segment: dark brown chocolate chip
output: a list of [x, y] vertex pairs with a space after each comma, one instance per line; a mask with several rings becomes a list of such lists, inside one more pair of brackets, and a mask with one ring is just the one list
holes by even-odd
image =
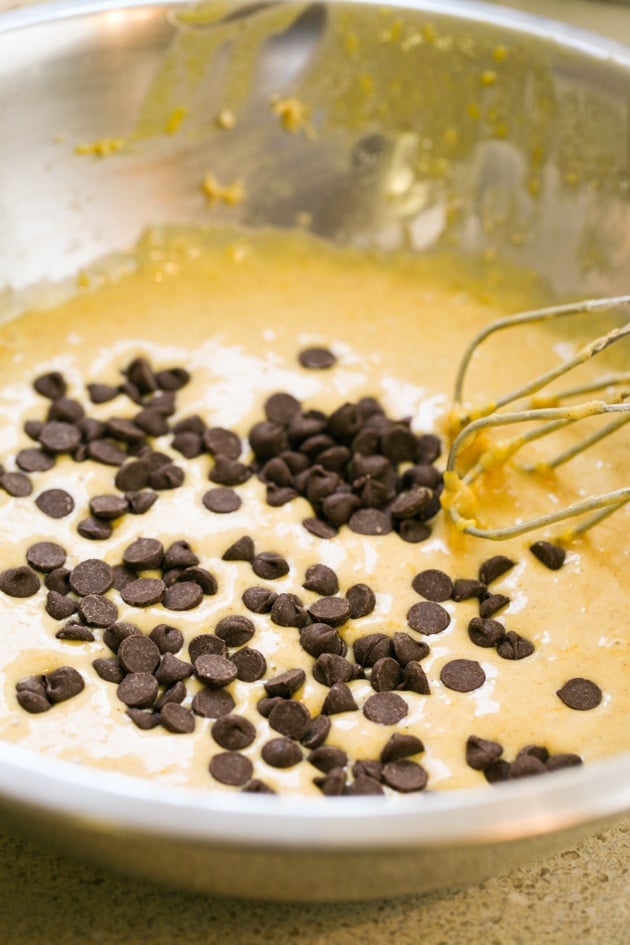
[[[164, 582], [158, 579], [143, 578], [139, 578], [126, 585], [120, 592], [122, 598], [128, 605], [141, 608], [151, 606], [160, 602], [166, 596], [166, 588]], [[195, 585], [199, 593], [201, 598], [201, 590]]]
[[157, 493], [147, 490], [142, 491], [130, 491], [125, 493], [124, 497], [128, 504], [130, 513], [134, 515], [140, 515], [144, 514], [151, 508], [158, 498]]
[[442, 602], [451, 598], [453, 590], [453, 583], [448, 575], [441, 571], [436, 569], [427, 569], [417, 574], [413, 579], [412, 586], [415, 591], [429, 601], [436, 602]]
[[307, 653], [315, 658], [319, 657], [322, 653], [330, 653], [338, 655], [343, 655], [344, 647], [343, 641], [335, 629], [326, 624], [315, 623], [303, 628], [300, 633], [300, 644]]
[[252, 779], [247, 785], [242, 788], [243, 793], [270, 795], [275, 795], [276, 791], [260, 779]]
[[30, 597], [37, 593], [40, 587], [40, 581], [36, 574], [27, 566], [21, 566], [16, 568], [8, 569], [0, 573], [0, 590], [9, 596], [17, 598], [23, 598]]
[[366, 667], [373, 667], [376, 662], [385, 657], [391, 657], [393, 650], [392, 640], [388, 635], [381, 633], [373, 633], [358, 638], [354, 641], [353, 648], [354, 658], [359, 665]]
[[511, 569], [516, 564], [513, 560], [503, 555], [498, 555], [490, 558], [483, 562], [479, 570], [479, 580], [485, 584], [489, 584]]
[[268, 717], [271, 728], [287, 737], [298, 740], [303, 739], [307, 732], [311, 723], [311, 717], [307, 708], [302, 702], [288, 699], [283, 699], [274, 705]]
[[215, 463], [208, 477], [211, 481], [223, 486], [235, 486], [240, 485], [247, 481], [252, 475], [252, 468], [236, 460], [233, 460], [220, 454], [215, 457]]
[[385, 535], [390, 533], [392, 529], [391, 521], [388, 515], [379, 509], [375, 508], [363, 508], [353, 513], [348, 523], [350, 529], [356, 533], [366, 535]]
[[267, 665], [264, 655], [259, 651], [245, 646], [235, 652], [231, 658], [237, 670], [237, 678], [242, 681], [247, 682], [253, 682], [261, 678], [266, 673]]
[[93, 627], [106, 628], [116, 621], [118, 614], [118, 610], [115, 604], [104, 596], [95, 594], [82, 597], [78, 604], [77, 609], [82, 621], [88, 626]]
[[197, 457], [204, 451], [202, 436], [194, 432], [184, 431], [174, 436], [171, 445], [173, 449], [182, 454], [185, 458], [189, 459]]
[[143, 490], [148, 484], [150, 472], [150, 467], [148, 461], [143, 459], [138, 459], [125, 462], [115, 475], [115, 484], [118, 489], [123, 492]]
[[493, 619], [484, 619], [480, 617], [476, 617], [471, 619], [468, 625], [468, 633], [469, 637], [473, 643], [479, 646], [489, 648], [497, 646], [504, 639], [506, 634], [505, 627], [502, 623]]
[[192, 550], [188, 542], [184, 540], [180, 540], [173, 543], [166, 549], [162, 563], [162, 568], [165, 570], [173, 568], [184, 568], [193, 567], [199, 565], [199, 558]]
[[347, 622], [351, 614], [351, 607], [350, 603], [346, 598], [336, 597], [324, 597], [315, 601], [308, 607], [308, 611], [313, 619], [317, 622], [324, 623], [334, 627], [340, 626]]
[[416, 641], [408, 634], [404, 632], [396, 632], [392, 638], [393, 654], [402, 667], [406, 667], [408, 663], [422, 660], [429, 654], [430, 650], [429, 646], [423, 641]]
[[546, 765], [533, 755], [524, 754], [526, 755], [520, 755], [511, 763], [508, 779], [510, 780], [544, 774], [547, 772]]
[[479, 688], [486, 682], [486, 674], [478, 662], [464, 659], [456, 659], [445, 664], [440, 673], [440, 679], [447, 688], [459, 692], [468, 692]]
[[54, 636], [58, 639], [76, 642], [93, 642], [95, 638], [93, 632], [87, 627], [82, 624], [75, 622], [70, 622], [57, 632]]
[[26, 497], [32, 493], [32, 485], [28, 477], [21, 473], [13, 472], [15, 473], [5, 473], [0, 476], [0, 487], [8, 494], [13, 497]]
[[39, 436], [39, 441], [44, 448], [52, 455], [72, 452], [79, 444], [81, 440], [81, 434], [78, 428], [74, 424], [57, 421], [53, 421], [44, 424]]
[[149, 637], [142, 634], [132, 634], [122, 641], [118, 649], [118, 658], [124, 670], [128, 673], [153, 673], [159, 664], [160, 660], [160, 653], [157, 646]]
[[242, 501], [240, 497], [233, 489], [225, 487], [218, 487], [209, 490], [204, 494], [202, 500], [205, 507], [210, 511], [220, 514], [230, 513], [236, 511], [240, 508]]
[[[115, 466], [122, 466], [127, 459], [127, 454], [113, 443], [105, 439], [97, 439], [89, 442], [87, 448], [87, 453], [90, 458], [104, 465]], [[116, 483], [117, 487], [121, 488], [117, 481]]]
[[92, 515], [97, 518], [108, 520], [114, 520], [129, 512], [129, 505], [128, 501], [125, 497], [116, 495], [100, 495], [92, 498], [89, 504]]
[[198, 715], [205, 718], [219, 718], [230, 713], [234, 708], [235, 703], [231, 695], [225, 690], [221, 689], [217, 690], [203, 689], [194, 695], [191, 706], [193, 712]]
[[337, 491], [325, 497], [322, 503], [322, 512], [327, 521], [330, 525], [326, 527], [334, 526], [333, 530], [336, 535], [336, 528], [348, 523], [353, 514], [358, 510], [361, 504], [361, 500], [357, 496], [347, 492]]
[[69, 597], [56, 591], [48, 591], [45, 608], [47, 613], [54, 619], [58, 620], [62, 620], [66, 619], [76, 612], [77, 606], [77, 601]]
[[269, 421], [263, 421], [255, 424], [250, 430], [249, 435], [250, 445], [258, 461], [264, 462], [273, 458], [283, 451], [287, 444], [286, 433], [283, 426]]
[[297, 595], [287, 593], [276, 596], [271, 608], [270, 614], [272, 622], [279, 626], [302, 628], [308, 623], [308, 615], [303, 605], [301, 600]]
[[67, 700], [79, 694], [86, 687], [82, 676], [77, 670], [69, 666], [62, 666], [44, 676], [44, 685], [46, 696], [51, 703], [59, 703]]
[[144, 731], [150, 730], [160, 725], [160, 716], [159, 712], [153, 711], [146, 711], [140, 708], [134, 708], [132, 707], [127, 709], [125, 713], [138, 728]]
[[252, 569], [257, 576], [264, 579], [271, 580], [280, 578], [288, 574], [290, 569], [286, 560], [280, 555], [274, 552], [263, 552], [256, 555], [252, 562]]
[[75, 567], [70, 574], [69, 580], [71, 589], [80, 596], [85, 596], [93, 594], [103, 594], [112, 587], [114, 576], [112, 567], [105, 562], [98, 559], [87, 559]]
[[363, 707], [363, 714], [370, 720], [376, 723], [384, 725], [395, 725], [408, 715], [408, 706], [404, 699], [400, 696], [391, 692], [383, 692], [374, 694], [367, 699]]
[[572, 709], [582, 711], [594, 709], [601, 703], [603, 695], [601, 689], [593, 681], [580, 677], [575, 677], [567, 681], [556, 693], [562, 702], [568, 707]]
[[252, 612], [261, 614], [270, 612], [278, 595], [273, 591], [267, 588], [258, 586], [254, 586], [246, 589], [243, 593], [242, 600], [246, 607]]
[[313, 782], [321, 791], [324, 796], [332, 797], [342, 795], [346, 790], [347, 774], [343, 767], [333, 768], [324, 775], [313, 778]]
[[380, 659], [374, 664], [370, 678], [371, 685], [375, 691], [382, 692], [394, 690], [398, 688], [403, 678], [403, 672], [398, 662], [390, 657], [385, 657]]
[[67, 384], [63, 376], [60, 372], [53, 371], [40, 376], [34, 380], [33, 385], [36, 392], [47, 399], [54, 400], [65, 396], [67, 392]]
[[166, 588], [163, 599], [164, 608], [174, 611], [181, 611], [193, 609], [199, 605], [203, 598], [203, 591], [201, 586], [195, 581], [183, 581]]
[[534, 644], [513, 631], [508, 631], [496, 648], [498, 655], [505, 659], [512, 660], [519, 660], [529, 657], [535, 650]]
[[159, 491], [163, 491], [177, 488], [182, 485], [185, 477], [184, 471], [178, 466], [172, 463], [167, 463], [152, 471], [149, 476], [149, 486], [153, 489]]
[[579, 755], [571, 753], [559, 753], [550, 756], [546, 762], [546, 769], [551, 772], [569, 767], [580, 766], [584, 762]]
[[198, 566], [194, 566], [189, 568], [185, 568], [177, 578], [177, 582], [192, 582], [198, 584], [204, 595], [211, 596], [217, 593], [218, 585], [216, 578], [208, 571], [204, 568]]
[[322, 746], [311, 752], [307, 759], [309, 763], [322, 772], [327, 773], [336, 768], [345, 768], [348, 763], [348, 755], [342, 750], [332, 746]]
[[194, 665], [195, 674], [204, 684], [213, 689], [223, 688], [233, 682], [237, 674], [237, 669], [230, 659], [219, 655], [203, 654], [195, 660]]
[[106, 421], [106, 430], [108, 434], [114, 438], [127, 443], [134, 443], [143, 441], [145, 438], [145, 432], [130, 420], [126, 418], [112, 417]]
[[247, 643], [253, 637], [255, 630], [255, 626], [249, 618], [239, 615], [231, 615], [221, 619], [216, 626], [215, 630], [216, 636], [222, 640], [230, 647], [239, 647]]
[[154, 707], [155, 711], [160, 711], [165, 705], [172, 702], [182, 704], [187, 696], [187, 690], [183, 681], [177, 680], [168, 686], [156, 701]]
[[[54, 457], [36, 448], [27, 448], [20, 451], [16, 457], [16, 463], [20, 470], [30, 473], [47, 471], [55, 466], [55, 461]], [[71, 429], [76, 429], [72, 426]]]
[[373, 612], [376, 604], [375, 595], [371, 588], [367, 585], [359, 583], [350, 587], [346, 593], [346, 597], [350, 605], [350, 615], [352, 619], [358, 619]]
[[227, 656], [227, 645], [222, 639], [212, 634], [202, 634], [193, 638], [190, 642], [188, 648], [190, 658], [194, 664], [197, 658], [202, 655], [214, 655]]
[[240, 457], [242, 450], [242, 446], [240, 438], [233, 432], [224, 428], [218, 427], [204, 430], [202, 435], [205, 448], [210, 453], [215, 456], [220, 455], [232, 460], [236, 460]]
[[170, 653], [173, 654], [179, 652], [183, 645], [184, 639], [182, 632], [176, 628], [166, 624], [160, 624], [153, 628], [149, 635], [150, 639], [154, 642], [158, 649], [160, 654]]
[[397, 689], [404, 691], [411, 691], [425, 695], [430, 695], [430, 686], [426, 674], [418, 661], [409, 661], [404, 668], [402, 676], [402, 680]]
[[503, 759], [502, 759], [490, 765], [484, 769], [484, 775], [488, 783], [492, 784], [507, 781], [509, 777], [511, 767], [510, 763]]
[[[360, 796], [383, 795], [384, 791], [380, 783], [371, 777], [361, 776], [356, 778], [344, 791], [344, 794], [348, 796]], [[330, 773], [327, 777], [331, 777]]]
[[226, 715], [217, 719], [211, 729], [211, 735], [220, 747], [232, 751], [238, 751], [252, 744], [256, 735], [256, 730], [250, 721], [243, 717], [236, 715]]
[[231, 545], [226, 550], [222, 556], [222, 559], [228, 561], [242, 561], [251, 562], [255, 556], [254, 541], [250, 536], [246, 535], [240, 538]]
[[215, 755], [210, 761], [209, 770], [214, 779], [224, 784], [232, 786], [241, 786], [251, 779], [253, 768], [251, 761], [239, 752], [227, 751]]
[[481, 618], [486, 619], [491, 617], [510, 604], [510, 598], [500, 594], [492, 594], [482, 600], [479, 605], [479, 614]]
[[563, 566], [566, 558], [566, 553], [565, 549], [558, 545], [545, 541], [538, 541], [530, 546], [530, 550], [534, 555], [544, 566], [553, 571], [558, 570]]
[[125, 565], [121, 564], [120, 565], [116, 565], [112, 568], [113, 576], [113, 586], [116, 590], [121, 591], [129, 584], [137, 579], [137, 574]]
[[476, 770], [483, 771], [498, 761], [503, 753], [503, 747], [500, 743], [482, 738], [478, 736], [472, 735], [468, 737], [466, 744], [466, 763], [472, 768]]
[[475, 579], [458, 579], [454, 582], [452, 598], [455, 602], [461, 602], [468, 599], [475, 598], [482, 598], [488, 592], [485, 584]]
[[331, 596], [337, 594], [339, 589], [339, 585], [337, 576], [333, 570], [327, 566], [322, 564], [315, 564], [308, 568], [305, 575], [305, 580], [302, 586], [306, 589], [324, 596]]
[[136, 414], [133, 419], [134, 425], [150, 437], [157, 437], [165, 435], [169, 430], [169, 426], [166, 417], [161, 411], [150, 406], [148, 406]]
[[43, 428], [44, 424], [42, 421], [32, 420], [27, 420], [24, 424], [24, 430], [26, 433], [32, 440], [37, 441], [40, 433]]
[[333, 539], [338, 533], [337, 528], [317, 518], [311, 517], [303, 520], [302, 523], [303, 527], [312, 534], [322, 539]]
[[44, 541], [30, 546], [26, 553], [26, 559], [29, 565], [34, 569], [43, 573], [47, 573], [63, 566], [66, 559], [66, 553], [64, 548], [56, 543]]
[[390, 510], [393, 516], [398, 519], [410, 519], [420, 514], [427, 506], [434, 494], [432, 490], [424, 487], [417, 487], [407, 491], [401, 492], [390, 506]]
[[426, 786], [428, 779], [427, 773], [421, 765], [408, 760], [391, 761], [383, 766], [382, 779], [388, 786], [401, 793], [408, 793], [422, 791]]
[[109, 522], [89, 516], [78, 523], [77, 528], [77, 532], [83, 537], [89, 540], [97, 541], [106, 540], [111, 537], [113, 530]]
[[301, 406], [299, 401], [289, 393], [283, 392], [278, 392], [270, 396], [265, 403], [264, 408], [266, 418], [270, 421], [277, 424], [284, 425], [288, 424], [292, 417], [299, 412]]
[[256, 706], [257, 710], [261, 716], [268, 718], [274, 706], [278, 703], [285, 701], [279, 696], [271, 697], [265, 696], [258, 700]]
[[110, 385], [99, 383], [92, 383], [87, 385], [88, 396], [93, 404], [100, 404], [108, 402], [114, 399], [118, 394], [118, 389]]
[[517, 754], [517, 758], [527, 755], [533, 756], [545, 764], [549, 756], [549, 752], [545, 746], [530, 744], [522, 748]]
[[299, 363], [305, 368], [313, 370], [322, 370], [331, 368], [336, 362], [336, 357], [330, 350], [319, 347], [311, 347], [301, 351], [298, 356]]
[[132, 360], [122, 372], [128, 379], [138, 390], [142, 394], [146, 394], [151, 393], [157, 389], [157, 382], [149, 361], [143, 357], [137, 357]]
[[369, 759], [363, 759], [355, 762], [352, 767], [352, 773], [354, 778], [360, 778], [365, 777], [370, 778], [377, 782], [382, 781], [382, 771], [383, 765], [381, 762]]
[[331, 725], [330, 719], [325, 715], [318, 715], [310, 724], [300, 742], [307, 748], [315, 749], [324, 743], [330, 731]]
[[424, 744], [417, 736], [407, 734], [394, 733], [389, 739], [383, 748], [380, 755], [380, 762], [384, 765], [419, 753], [424, 752]]
[[64, 397], [59, 397], [52, 401], [47, 412], [47, 421], [60, 421], [74, 423], [81, 419], [85, 414], [84, 408], [78, 401]]
[[116, 657], [111, 658], [98, 658], [93, 660], [92, 665], [99, 677], [105, 681], [118, 684], [121, 682], [125, 674]]
[[154, 672], [155, 677], [161, 685], [171, 685], [187, 678], [193, 674], [193, 666], [189, 663], [176, 657], [174, 654], [166, 653], [161, 659], [159, 667]]
[[180, 389], [188, 384], [190, 380], [190, 374], [184, 367], [175, 367], [173, 368], [160, 370], [155, 375], [155, 379], [158, 386], [161, 390], [168, 391], [175, 391]]
[[65, 490], [59, 489], [46, 490], [36, 497], [35, 503], [42, 512], [51, 518], [56, 519], [62, 518], [70, 514], [74, 509], [74, 500]]
[[191, 711], [175, 701], [170, 701], [160, 707], [160, 721], [164, 728], [174, 734], [189, 734], [193, 732], [195, 727], [195, 718]]
[[321, 709], [321, 713], [328, 716], [345, 712], [358, 710], [358, 706], [350, 689], [345, 682], [337, 682], [329, 689]]
[[164, 549], [162, 543], [156, 539], [146, 538], [139, 538], [125, 549], [123, 556], [124, 563], [135, 570], [149, 570], [159, 568], [164, 557]]
[[124, 622], [119, 622], [112, 625], [105, 630], [103, 634], [103, 641], [113, 652], [117, 652], [122, 641], [132, 634], [140, 634], [141, 632], [137, 626]]
[[50, 590], [54, 591], [64, 595], [69, 593], [71, 589], [69, 580], [70, 572], [67, 568], [63, 567], [54, 570], [47, 574], [44, 579], [45, 586]]
[[[105, 434], [105, 424], [93, 418], [87, 417], [83, 417], [76, 425], [81, 434], [82, 440], [86, 443], [94, 439], [102, 438]], [[73, 457], [76, 459], [76, 455]]]
[[325, 652], [318, 657], [312, 667], [312, 674], [316, 681], [323, 685], [330, 687], [339, 682], [347, 682], [354, 678], [354, 667], [349, 661], [341, 656]]
[[117, 696], [123, 703], [130, 707], [143, 708], [153, 704], [157, 696], [158, 690], [158, 683], [154, 676], [145, 672], [140, 672], [136, 673], [128, 673], [117, 688]]
[[428, 602], [420, 602], [411, 606], [407, 614], [407, 621], [411, 629], [426, 635], [433, 635], [441, 632], [449, 626], [451, 618], [447, 610], [438, 603]]
[[269, 697], [279, 697], [285, 699], [289, 699], [304, 685], [306, 677], [304, 670], [298, 668], [288, 670], [264, 682], [264, 687]]
[[263, 745], [261, 753], [263, 759], [268, 765], [282, 769], [294, 766], [300, 762], [303, 757], [302, 750], [296, 742], [288, 738], [282, 737], [272, 739]]
[[16, 698], [21, 707], [30, 713], [37, 714], [47, 711], [51, 708], [51, 704], [47, 697], [44, 683], [45, 677], [41, 675], [37, 676], [30, 676], [19, 681], [16, 685]]

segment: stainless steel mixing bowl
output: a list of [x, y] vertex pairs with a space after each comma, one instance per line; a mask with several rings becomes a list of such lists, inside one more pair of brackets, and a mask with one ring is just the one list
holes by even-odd
[[[204, 223], [224, 218], [253, 227], [305, 225], [331, 239], [386, 246], [449, 247], [471, 254], [496, 253], [538, 271], [558, 294], [626, 291], [630, 246], [630, 53], [625, 47], [536, 18], [473, 2], [409, 0], [384, 8], [371, 3], [230, 6], [226, 23], [213, 4], [191, 18], [184, 3], [81, 0], [41, 6], [0, 16], [0, 284], [5, 314], [19, 308], [21, 288], [43, 279], [62, 280], [101, 255], [128, 248], [149, 223]], [[493, 789], [411, 797], [308, 801], [176, 789], [37, 756], [10, 744], [0, 744], [0, 817], [3, 822], [102, 863], [193, 889], [243, 896], [295, 899], [347, 899], [419, 892], [486, 877], [570, 844], [630, 808], [630, 760], [627, 756]], [[271, 95], [298, 97], [310, 105], [315, 136], [288, 133], [268, 117]], [[198, 184], [209, 166], [219, 179], [243, 178], [248, 198], [237, 207], [209, 210]], [[213, 120], [221, 107], [234, 108], [239, 122], [227, 136]], [[75, 146], [88, 144], [92, 154], [77, 156]]]

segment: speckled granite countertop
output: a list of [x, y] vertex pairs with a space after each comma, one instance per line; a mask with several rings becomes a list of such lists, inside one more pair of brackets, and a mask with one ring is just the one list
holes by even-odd
[[[206, 945], [228, 942], [232, 945], [299, 944], [370, 945], [420, 945], [421, 941], [439, 945], [626, 945], [630, 939], [630, 822], [629, 818], [617, 826], [559, 854], [464, 890], [386, 901], [333, 905], [275, 904], [210, 898], [179, 893], [127, 878], [56, 855], [16, 837], [0, 834], [0, 940], [3, 945]], [[513, 6], [593, 28], [630, 43], [630, 3], [596, 5], [588, 0], [512, 0]], [[0, 0], [0, 10], [19, 5], [15, 0]]]

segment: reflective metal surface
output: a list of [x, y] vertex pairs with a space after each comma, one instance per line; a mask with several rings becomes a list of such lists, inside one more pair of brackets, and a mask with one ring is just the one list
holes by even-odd
[[[537, 270], [561, 295], [613, 294], [626, 288], [630, 250], [630, 55], [627, 48], [538, 19], [467, 1], [397, 3], [388, 19], [376, 3], [278, 5], [263, 9], [288, 21], [258, 35], [259, 6], [242, 8], [215, 55], [208, 57], [217, 23], [181, 23], [177, 15], [187, 4], [96, 2], [53, 4], [0, 16], [0, 278], [8, 312], [13, 291], [43, 279], [62, 280], [101, 256], [128, 248], [148, 224], [229, 222], [287, 227], [308, 219], [315, 232], [342, 241], [422, 249], [446, 245], [471, 254], [494, 253]], [[626, 757], [492, 790], [333, 803], [184, 791], [45, 759], [0, 743], [0, 819], [106, 863], [189, 888], [271, 898], [357, 898], [440, 888], [507, 870], [521, 861], [565, 846], [630, 807], [630, 759]], [[311, 104], [314, 135], [290, 134], [268, 118], [272, 95], [299, 95]], [[209, 210], [199, 183], [210, 166], [219, 179], [243, 178], [247, 197], [241, 206]], [[225, 102], [237, 103], [239, 121], [227, 137], [213, 120]], [[77, 146], [121, 140], [120, 150], [108, 157], [74, 153]], [[178, 132], [169, 134], [169, 118], [184, 99], [187, 110]], [[191, 72], [172, 70], [192, 49], [202, 65]], [[387, 40], [387, 29], [404, 30], [407, 52]], [[501, 69], [501, 83], [488, 74]]]

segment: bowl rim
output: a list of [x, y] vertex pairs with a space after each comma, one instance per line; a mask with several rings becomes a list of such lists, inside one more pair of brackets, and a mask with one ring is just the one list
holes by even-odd
[[[319, 798], [275, 797], [157, 784], [150, 780], [52, 758], [12, 743], [0, 741], [0, 804], [13, 810], [71, 821], [177, 840], [252, 848], [324, 851], [374, 849], [397, 849], [502, 842], [554, 832], [620, 814], [630, 809], [630, 752], [580, 767], [557, 772], [542, 779], [525, 779], [489, 789], [461, 789], [391, 797]], [[473, 0], [393, 0], [387, 6], [476, 21], [518, 31], [587, 56], [593, 60], [630, 68], [630, 47], [598, 35], [541, 16]], [[82, 17], [95, 17], [117, 11], [166, 8], [189, 5], [186, 0], [65, 0], [56, 0], [0, 14], [0, 34]], [[353, 5], [379, 5], [380, 0], [342, 0]]]

